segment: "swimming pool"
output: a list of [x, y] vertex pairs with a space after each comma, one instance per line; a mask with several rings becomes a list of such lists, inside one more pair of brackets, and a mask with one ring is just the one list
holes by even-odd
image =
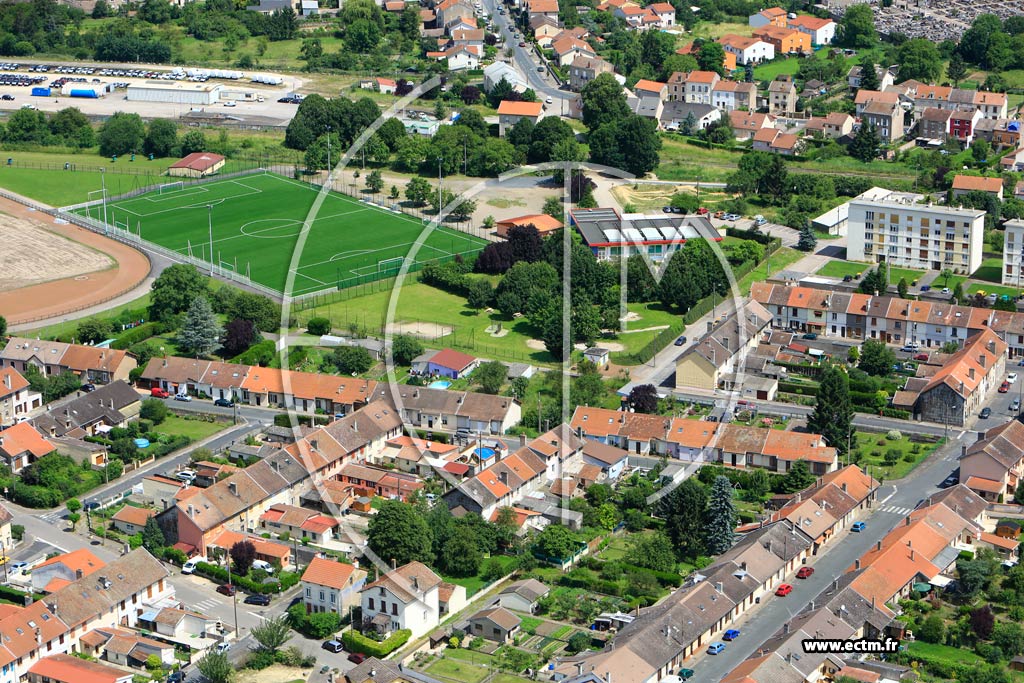
[[438, 381], [431, 382], [428, 386], [428, 388], [439, 389], [447, 389], [451, 384], [451, 382], [447, 380], [436, 380]]
[[474, 454], [478, 456], [482, 460], [486, 460], [492, 458], [496, 453], [495, 449], [488, 447], [479, 447], [474, 450]]

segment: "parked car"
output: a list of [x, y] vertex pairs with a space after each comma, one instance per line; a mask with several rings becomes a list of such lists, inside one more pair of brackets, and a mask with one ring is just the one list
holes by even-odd
[[363, 662], [366, 658], [365, 654], [353, 652], [349, 655], [347, 659], [355, 664], [359, 664]]
[[767, 223], [767, 220], [761, 215], [756, 215], [754, 218], [754, 224], [757, 226], [761, 226]]
[[707, 653], [711, 655], [717, 655], [722, 652], [726, 648], [725, 644], [720, 642], [716, 642], [711, 644], [708, 648]]
[[859, 521], [854, 523], [851, 527], [851, 532], [863, 532], [866, 528], [866, 523], [862, 521]]
[[678, 671], [677, 675], [683, 680], [687, 680], [693, 677], [694, 674], [694, 670], [686, 668], [683, 668]]
[[924, 292], [930, 291], [931, 290], [931, 286], [929, 285], [922, 285], [921, 287], [921, 291]]
[[843, 277], [843, 282], [852, 282], [853, 278], [853, 276], [849, 274], [848, 274]]
[[337, 653], [343, 651], [343, 645], [340, 641], [332, 639], [324, 642], [322, 648], [330, 652]]
[[1017, 373], [1009, 373], [1007, 376], [1006, 381], [1010, 383], [1011, 384], [1015, 383], [1017, 381], [1018, 377]]
[[804, 339], [811, 340], [816, 340], [819, 336], [815, 333], [806, 333], [802, 335], [803, 340]]
[[222, 654], [226, 652], [231, 649], [231, 644], [227, 642], [221, 642], [216, 645], [215, 649], [217, 653]]
[[158, 387], [151, 388], [151, 397], [163, 399], [167, 398], [171, 395], [167, 391], [163, 389]]
[[929, 355], [925, 353], [920, 353], [913, 356], [913, 359], [919, 361], [928, 361], [929, 359]]
[[197, 475], [195, 471], [186, 469], [180, 471], [175, 474], [175, 478], [181, 481], [191, 483], [195, 479]]
[[946, 488], [957, 485], [959, 483], [959, 479], [958, 475], [954, 473], [947, 476], [940, 485], [942, 488]]
[[270, 595], [260, 594], [253, 594], [255, 595], [250, 595], [245, 598], [244, 603], [248, 604], [264, 606], [269, 606], [271, 601]]
[[214, 406], [227, 407], [233, 407], [234, 403], [232, 400], [224, 398], [219, 398], [214, 401]]
[[792, 585], [784, 583], [779, 585], [774, 595], [782, 597], [789, 595], [793, 589]]
[[95, 384], [91, 383], [86, 383], [81, 385], [80, 389], [84, 392], [89, 393], [93, 392], [96, 388]]
[[1014, 399], [1010, 406], [1010, 412], [1019, 412], [1021, 405], [1020, 399]]
[[193, 574], [195, 570], [197, 565], [201, 560], [197, 559], [190, 559], [183, 564], [182, 568], [181, 573], [187, 575]]
[[274, 572], [274, 566], [264, 560], [255, 559], [252, 563], [252, 568], [261, 570], [265, 572], [271, 576]]
[[685, 345], [687, 341], [687, 337], [685, 336], [680, 336], [675, 340], [674, 345], [677, 346], [681, 346]]
[[20, 572], [25, 570], [28, 566], [28, 562], [18, 561], [20, 562], [15, 562], [10, 565], [9, 570], [13, 572]]
[[185, 393], [177, 393], [174, 397], [174, 401], [192, 402], [192, 397]]
[[740, 636], [740, 630], [736, 629], [728, 629], [723, 635], [723, 640], [728, 641], [734, 640]]
[[1009, 382], [1004, 381], [999, 387], [998, 390], [999, 393], [1007, 393], [1009, 390], [1010, 386]]
[[797, 579], [805, 579], [810, 577], [814, 572], [814, 568], [812, 567], [804, 566], [799, 569], [796, 575]]
[[985, 407], [980, 411], [979, 415], [979, 419], [988, 419], [991, 415], [992, 411], [990, 407]]
[[3, 94], [0, 98], [1, 99], [5, 101], [12, 101], [16, 98], [12, 95], [8, 94]]
[[216, 592], [231, 597], [236, 594], [236, 589], [233, 584], [223, 584], [216, 587]]

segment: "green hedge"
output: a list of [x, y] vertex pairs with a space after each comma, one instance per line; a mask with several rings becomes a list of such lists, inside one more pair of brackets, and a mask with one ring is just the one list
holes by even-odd
[[[30, 594], [23, 591], [4, 585], [0, 585], [0, 601], [8, 601], [23, 607], [25, 596]], [[44, 597], [42, 594], [32, 594], [33, 600], [38, 600]]]
[[350, 628], [342, 634], [342, 641], [347, 650], [379, 658], [385, 657], [403, 645], [410, 639], [412, 632], [408, 629], [401, 629], [395, 632], [382, 642], [375, 641]]
[[912, 417], [910, 411], [888, 407], [884, 407], [879, 411], [882, 416], [908, 420]]
[[653, 339], [635, 353], [615, 353], [611, 354], [612, 361], [621, 365], [639, 365], [647, 362], [657, 353], [673, 341], [683, 330], [683, 326], [679, 322], [674, 322], [669, 327], [663, 330]]
[[810, 396], [817, 396], [819, 389], [818, 385], [812, 385], [801, 383], [793, 382], [779, 381], [778, 390], [782, 392], [800, 394]]
[[148, 322], [125, 331], [110, 345], [112, 349], [120, 350], [124, 350], [136, 344], [146, 340], [162, 332], [164, 326], [155, 322]]

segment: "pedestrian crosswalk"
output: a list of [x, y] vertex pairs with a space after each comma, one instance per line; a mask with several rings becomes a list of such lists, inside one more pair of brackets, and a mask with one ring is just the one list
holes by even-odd
[[199, 601], [190, 606], [190, 608], [194, 608], [201, 612], [208, 611], [223, 606], [220, 601], [213, 599], [208, 599]]
[[63, 518], [67, 512], [62, 508], [60, 510], [47, 513], [38, 517], [43, 521], [52, 524]]
[[893, 505], [889, 505], [878, 509], [882, 512], [886, 512], [903, 516], [908, 515], [912, 510], [911, 508], [903, 507]]

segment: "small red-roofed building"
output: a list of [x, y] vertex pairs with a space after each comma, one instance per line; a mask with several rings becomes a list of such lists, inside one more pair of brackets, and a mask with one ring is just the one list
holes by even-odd
[[225, 157], [221, 155], [207, 152], [196, 152], [188, 155], [170, 166], [168, 170], [168, 176], [198, 178], [205, 177], [216, 173], [225, 165]]
[[99, 662], [88, 661], [68, 654], [55, 654], [43, 658], [36, 662], [28, 671], [27, 679], [28, 683], [131, 683], [134, 673]]
[[33, 590], [45, 592], [52, 592], [74, 581], [89, 576], [107, 565], [88, 549], [84, 548], [52, 557], [33, 568], [31, 575]]
[[952, 191], [953, 197], [958, 197], [970, 192], [982, 192], [994, 195], [1001, 200], [1003, 199], [1003, 183], [1001, 177], [989, 176], [976, 176], [959, 174], [954, 177], [952, 185]]
[[504, 137], [511, 128], [522, 119], [529, 119], [535, 124], [540, 120], [543, 110], [543, 104], [538, 102], [503, 101], [499, 105], [497, 113], [499, 118], [499, 136]]
[[55, 447], [28, 422], [22, 422], [0, 432], [0, 461], [10, 469], [11, 473], [15, 474], [28, 465], [46, 455], [55, 452]]
[[126, 534], [131, 535], [142, 532], [146, 524], [148, 519], [156, 514], [155, 510], [148, 508], [137, 507], [132, 505], [125, 505], [112, 516], [112, 521], [115, 527]]

